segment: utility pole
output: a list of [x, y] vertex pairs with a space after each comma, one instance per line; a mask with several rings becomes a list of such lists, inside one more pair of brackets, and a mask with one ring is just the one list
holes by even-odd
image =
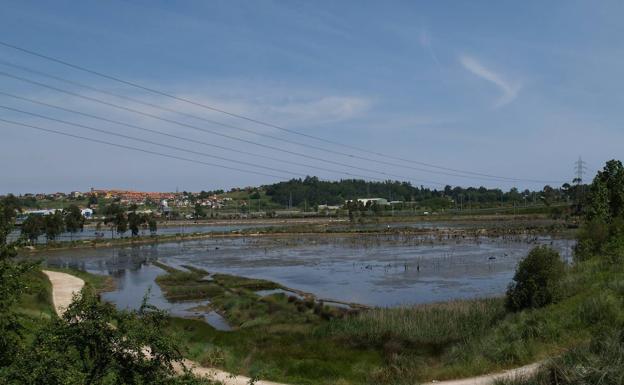
[[583, 176], [587, 170], [586, 163], [582, 159], [580, 155], [578, 159], [575, 163], [576, 176], [573, 182], [576, 184], [576, 208], [578, 214], [582, 211], [582, 203], [584, 200], [584, 193]]
[[579, 186], [582, 185], [583, 176], [587, 170], [586, 163], [582, 159], [580, 155], [578, 159], [575, 163], [576, 177], [573, 182]]

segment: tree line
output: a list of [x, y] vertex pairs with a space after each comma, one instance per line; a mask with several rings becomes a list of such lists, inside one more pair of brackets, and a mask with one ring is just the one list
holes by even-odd
[[55, 241], [63, 232], [68, 232], [73, 235], [84, 228], [85, 219], [79, 207], [73, 204], [63, 210], [58, 210], [51, 214], [47, 215], [29, 215], [22, 224], [21, 229], [21, 237], [32, 243], [36, 243], [40, 236], [45, 235], [48, 241]]
[[152, 214], [141, 213], [137, 212], [138, 206], [134, 204], [130, 206], [128, 211], [118, 203], [112, 203], [104, 207], [103, 211], [102, 211], [105, 217], [104, 224], [110, 226], [111, 232], [115, 231], [118, 235], [122, 236], [129, 230], [132, 236], [138, 236], [141, 228], [146, 226], [149, 230], [151, 235], [155, 235], [157, 231], [157, 223], [155, 218]]
[[[57, 210], [53, 213], [48, 215], [41, 215], [31, 214], [24, 221], [21, 226], [21, 238], [34, 245], [40, 237], [45, 235], [48, 242], [57, 240], [60, 235], [66, 232], [70, 233], [72, 237], [76, 233], [84, 229], [85, 219], [80, 209], [77, 205], [72, 204], [68, 208], [61, 210]], [[132, 236], [138, 236], [141, 228], [145, 227], [149, 229], [150, 234], [154, 235], [157, 231], [157, 223], [155, 217], [149, 214], [138, 213], [136, 204], [129, 207], [129, 212], [118, 203], [112, 203], [104, 207], [102, 211], [105, 217], [104, 224], [109, 226], [112, 231], [122, 236], [129, 230]], [[19, 200], [10, 195], [7, 199], [19, 205]], [[102, 225], [98, 223], [97, 229]]]
[[498, 188], [472, 187], [453, 187], [448, 185], [441, 189], [433, 189], [421, 186], [414, 186], [408, 182], [393, 181], [375, 182], [356, 179], [345, 179], [338, 181], [323, 181], [316, 177], [309, 176], [303, 179], [292, 179], [288, 181], [262, 186], [272, 201], [284, 206], [292, 205], [300, 207], [305, 204], [315, 206], [322, 204], [337, 205], [342, 205], [348, 200], [371, 197], [384, 198], [390, 201], [417, 202], [432, 206], [440, 206], [444, 208], [456, 205], [469, 203], [477, 207], [484, 205], [518, 203], [542, 203], [548, 205], [559, 202], [575, 202], [582, 198], [581, 193], [587, 187], [579, 184], [573, 185], [566, 183], [559, 187], [545, 186], [542, 190], [536, 191], [525, 190], [520, 192], [517, 188], [512, 188], [508, 191], [504, 191]]

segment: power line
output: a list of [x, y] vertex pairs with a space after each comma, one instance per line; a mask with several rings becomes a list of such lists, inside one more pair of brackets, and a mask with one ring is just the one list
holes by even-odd
[[195, 144], [201, 144], [207, 146], [242, 154], [254, 156], [274, 161], [282, 162], [286, 162], [293, 165], [325, 171], [337, 174], [341, 174], [354, 177], [369, 179], [377, 179], [374, 177], [335, 170], [331, 169], [289, 160], [288, 161], [261, 154], [244, 151], [224, 146], [214, 144], [195, 139], [191, 139], [177, 135], [165, 132], [115, 120], [87, 113], [52, 104], [0, 91], [0, 95], [2, 95], [39, 105], [64, 111], [102, 121], [160, 135], [177, 139]]
[[[472, 179], [480, 179], [494, 181], [521, 181], [513, 178], [501, 177], [478, 177], [425, 169], [411, 166], [358, 156], [300, 142], [282, 138], [248, 129], [217, 121], [189, 113], [165, 107], [159, 105], [105, 90], [51, 74], [24, 66], [2, 60], [0, 60], [0, 64], [44, 77], [52, 79], [98, 93], [114, 97], [164, 111], [174, 113], [212, 124], [225, 127], [287, 143], [297, 145], [306, 148], [311, 148], [332, 154], [360, 160], [419, 171], [439, 175], [444, 175]], [[531, 180], [531, 182], [540, 183], [548, 183], [547, 181]], [[41, 82], [36, 84], [43, 86]], [[25, 81], [21, 78], [17, 80]]]
[[268, 166], [263, 166], [252, 163], [200, 152], [172, 145], [164, 144], [149, 140], [135, 137], [89, 126], [43, 115], [6, 106], [0, 104], [0, 108], [7, 110], [63, 124], [86, 129], [97, 132], [145, 143], [194, 154], [240, 164], [253, 167], [271, 170], [272, 171], [282, 172], [302, 176], [304, 176], [291, 171], [273, 168]]
[[[382, 157], [420, 165], [432, 168], [483, 177], [500, 179], [510, 181], [522, 181], [536, 183], [543, 183], [554, 182], [559, 183], [562, 181], [549, 181], [519, 178], [506, 177], [452, 168], [440, 166], [429, 163], [407, 159], [395, 156], [369, 150], [304, 133], [277, 125], [234, 113], [185, 98], [177, 96], [132, 82], [78, 65], [15, 45], [0, 41], [0, 45], [50, 61], [75, 69], [137, 88], [148, 92], [167, 97], [209, 110], [269, 127], [293, 134], [302, 136], [335, 145]], [[358, 157], [351, 154], [341, 154], [345, 156]], [[373, 161], [365, 157], [364, 160]]]
[[232, 170], [257, 175], [262, 175], [280, 179], [284, 177], [261, 172], [246, 170], [219, 164], [201, 161], [197, 160], [159, 152], [121, 144], [106, 141], [98, 139], [81, 136], [51, 129], [44, 128], [28, 124], [13, 121], [0, 118], [0, 122], [6, 123], [19, 126], [26, 127], [41, 131], [74, 138], [86, 141], [109, 145], [110, 146], [137, 151], [145, 153], [189, 162]]
[[[177, 121], [165, 118], [138, 110], [108, 102], [103, 100], [83, 95], [60, 88], [12, 74], [0, 71], [0, 75], [24, 82], [42, 87], [86, 100], [98, 103], [154, 119], [177, 125], [212, 134], [234, 140], [286, 153], [293, 155], [323, 162], [349, 168], [367, 172], [371, 172], [387, 176], [387, 177], [396, 178], [407, 180], [419, 181], [419, 180], [376, 170], [351, 165], [305, 154], [241, 138]], [[425, 180], [420, 180], [421, 182], [439, 185], [446, 185], [440, 182]]]

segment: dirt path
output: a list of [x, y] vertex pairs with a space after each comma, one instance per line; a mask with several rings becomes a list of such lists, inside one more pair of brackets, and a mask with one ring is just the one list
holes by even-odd
[[[60, 317], [71, 303], [75, 293], [79, 293], [85, 284], [84, 280], [69, 274], [65, 273], [44, 270], [43, 273], [47, 275], [52, 285], [53, 299], [54, 307]], [[520, 378], [527, 377], [535, 373], [539, 368], [540, 362], [498, 373], [463, 379], [444, 381], [438, 381], [430, 382], [439, 385], [491, 385], [497, 380], [508, 378]], [[251, 382], [249, 378], [242, 376], [236, 376], [218, 369], [202, 367], [197, 363], [187, 359], [183, 359], [183, 364], [195, 374], [216, 381], [220, 382], [224, 385], [247, 385]], [[256, 381], [255, 385], [288, 385], [279, 383], [267, 381]], [[178, 366], [175, 370], [182, 371], [182, 366]]]
[[57, 314], [60, 318], [64, 312], [72, 302], [74, 294], [79, 293], [85, 284], [84, 280], [75, 276], [66, 273], [43, 270], [43, 273], [47, 276], [51, 283], [52, 287], [53, 304]]
[[541, 365], [541, 361], [540, 363], [535, 363], [521, 367], [497, 373], [463, 379], [431, 382], [437, 385], [492, 385], [495, 381], [505, 379], [516, 379], [527, 378], [536, 373]]

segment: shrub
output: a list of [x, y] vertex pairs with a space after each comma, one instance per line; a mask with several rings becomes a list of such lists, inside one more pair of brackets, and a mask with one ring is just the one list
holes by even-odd
[[575, 347], [562, 355], [554, 358], [547, 362], [538, 372], [535, 376], [528, 378], [504, 379], [496, 382], [497, 385], [566, 385], [589, 384], [624, 384], [624, 372], [622, 368], [624, 364], [624, 332], [614, 330], [602, 333], [594, 337], [590, 343]]
[[575, 248], [575, 259], [579, 262], [587, 260], [595, 256], [600, 256], [602, 259], [612, 263], [617, 263], [621, 262], [624, 255], [624, 218], [618, 217], [612, 219], [610, 224], [599, 220], [593, 220], [586, 223], [582, 226], [577, 238], [578, 242]]
[[577, 236], [578, 242], [575, 248], [575, 259], [578, 261], [583, 261], [588, 259], [595, 255], [600, 253], [601, 246], [606, 242], [609, 237], [609, 228], [608, 224], [600, 220], [595, 219], [587, 222], [582, 226]]
[[512, 282], [509, 286], [506, 295], [506, 306], [509, 310], [516, 311], [528, 308], [540, 308], [553, 302], [560, 296], [560, 283], [564, 273], [564, 264], [559, 255], [555, 250], [546, 246], [541, 246], [533, 249], [524, 260], [521, 261], [517, 268]]

